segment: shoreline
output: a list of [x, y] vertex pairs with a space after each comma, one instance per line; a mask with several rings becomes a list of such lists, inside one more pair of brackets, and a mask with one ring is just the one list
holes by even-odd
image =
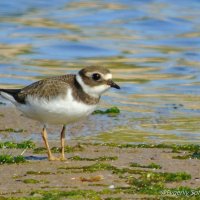
[[[199, 190], [199, 159], [181, 159], [176, 156], [184, 156], [187, 151], [183, 150], [185, 146], [179, 149], [160, 147], [156, 146], [152, 148], [140, 146], [105, 144], [78, 143], [80, 144], [71, 144], [65, 148], [66, 155], [68, 159], [65, 161], [48, 161], [45, 150], [41, 145], [37, 145], [25, 150], [23, 155], [27, 162], [15, 164], [1, 164], [0, 167], [1, 174], [0, 197], [7, 199], [11, 197], [18, 197], [38, 199], [42, 199], [47, 195], [54, 195], [57, 190], [57, 199], [62, 199], [63, 195], [67, 197], [68, 193], [63, 194], [63, 192], [77, 192], [77, 199], [87, 199], [79, 196], [80, 191], [87, 193], [89, 192], [98, 197], [97, 199], [115, 198], [122, 199], [133, 199], [133, 197], [139, 199], [158, 199], [161, 197], [168, 197], [170, 192], [179, 191], [188, 191], [190, 192]], [[14, 156], [20, 155], [24, 149], [18, 148], [8, 148], [0, 148], [1, 154], [7, 152]], [[56, 145], [53, 149], [55, 155], [59, 156], [59, 150]]]
[[[14, 158], [22, 154], [26, 162], [12, 163], [14, 164], [1, 163], [0, 168], [0, 177], [1, 181], [0, 186], [0, 198], [5, 199], [17, 199], [17, 198], [38, 200], [53, 197], [56, 199], [61, 199], [65, 198], [70, 199], [91, 199], [92, 196], [95, 199], [111, 200], [130, 199], [160, 199], [177, 198], [178, 194], [183, 199], [187, 199], [186, 192], [191, 195], [193, 191], [198, 195], [200, 179], [199, 168], [199, 154], [200, 146], [191, 144], [185, 145], [161, 144], [134, 144], [98, 143], [90, 142], [93, 140], [71, 140], [66, 142], [66, 153], [67, 161], [48, 161], [41, 137], [40, 133], [41, 127], [40, 123], [23, 117], [15, 108], [6, 106], [1, 106], [0, 111], [3, 115], [0, 120], [1, 134], [1, 138], [4, 137], [1, 141], [0, 155], [10, 155]], [[55, 132], [55, 136], [57, 140], [50, 140], [50, 144], [53, 149], [55, 155], [59, 156], [59, 129], [55, 126], [49, 126], [50, 135]], [[34, 145], [30, 148], [25, 146], [21, 149], [19, 143], [30, 139]], [[31, 133], [37, 135], [38, 140], [31, 139]], [[25, 137], [21, 140], [14, 138], [20, 134]], [[11, 143], [4, 144], [7, 139]], [[175, 191], [180, 193], [174, 195]]]

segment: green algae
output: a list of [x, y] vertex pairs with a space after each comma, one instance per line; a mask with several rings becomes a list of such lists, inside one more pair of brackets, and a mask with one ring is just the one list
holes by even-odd
[[[0, 149], [31, 149], [35, 147], [35, 145], [32, 141], [28, 140], [29, 141], [24, 141], [20, 143], [17, 143], [9, 141], [4, 142], [0, 143]], [[13, 156], [9, 154], [4, 154], [0, 155], [0, 164], [4, 164], [6, 163], [10, 164], [15, 163], [22, 163], [26, 162], [25, 157], [21, 155], [15, 156]]]
[[73, 167], [61, 167], [58, 169], [73, 170], [80, 170], [84, 172], [94, 172], [104, 170], [109, 170], [113, 171], [117, 170], [117, 168], [111, 165], [110, 164], [97, 162], [98, 163], [93, 164], [93, 165]]
[[[81, 172], [92, 173], [98, 171], [106, 170], [110, 171], [114, 174], [117, 174], [121, 179], [125, 179], [125, 181], [131, 186], [127, 188], [118, 188], [121, 192], [134, 194], [137, 193], [152, 194], [156, 194], [156, 195], [160, 194], [160, 191], [165, 189], [165, 183], [174, 182], [180, 182], [182, 181], [191, 179], [191, 175], [184, 172], [171, 173], [165, 172], [156, 172], [137, 169], [123, 168], [118, 168], [110, 164], [97, 162], [96, 164], [86, 166], [78, 167], [71, 167], [61, 168], [59, 169], [72, 170], [80, 170]], [[135, 179], [134, 175], [138, 175], [140, 177], [136, 178]]]
[[26, 184], [34, 184], [45, 183], [49, 183], [49, 181], [43, 180], [38, 180], [30, 178], [28, 179], [24, 179], [22, 182]]
[[7, 163], [7, 164], [22, 163], [26, 162], [24, 157], [20, 155], [19, 156], [15, 156], [15, 157], [11, 155], [5, 154], [1, 155], [0, 156], [0, 165], [3, 164]]
[[191, 158], [196, 159], [200, 159], [200, 151], [196, 152], [196, 150], [191, 156]]
[[[92, 165], [80, 167], [68, 167], [62, 169], [78, 169], [82, 168], [86, 172], [93, 172], [101, 170], [109, 170], [119, 175], [122, 174], [126, 175], [122, 178], [128, 183], [128, 187], [117, 187], [113, 189], [105, 189], [96, 191], [92, 190], [72, 190], [68, 191], [52, 190], [40, 190], [32, 192], [29, 197], [23, 197], [19, 199], [24, 200], [28, 199], [39, 200], [45, 200], [49, 199], [54, 200], [58, 200], [67, 198], [68, 199], [86, 199], [101, 200], [103, 199], [112, 200], [123, 199], [120, 197], [112, 197], [112, 195], [119, 194], [134, 194], [141, 195], [139, 194], [152, 195], [157, 195], [144, 199], [169, 199], [168, 194], [162, 194], [163, 191], [168, 191], [172, 192], [176, 190], [184, 190], [184, 188], [176, 188], [170, 189], [165, 187], [164, 183], [172, 182], [176, 181], [177, 182], [190, 179], [191, 177], [190, 175], [184, 172], [172, 173], [165, 173], [148, 171], [140, 170], [134, 170], [126, 168], [119, 169], [116, 167], [109, 164], [103, 163], [97, 163]], [[41, 183], [44, 181], [40, 181], [33, 179], [25, 179], [27, 183], [34, 184]], [[192, 192], [197, 191], [198, 193], [198, 189], [194, 189], [186, 188], [188, 192]], [[136, 178], [131, 174], [138, 174], [140, 177]], [[183, 195], [178, 199], [187, 199]], [[106, 195], [110, 197], [101, 197]], [[170, 199], [173, 199], [173, 197], [170, 196]]]
[[[65, 152], [70, 153], [72, 152], [83, 151], [84, 149], [83, 145], [79, 144], [78, 144], [74, 146], [68, 146], [70, 145], [65, 146]], [[46, 153], [47, 149], [46, 151], [46, 148], [42, 147], [37, 147], [39, 148], [35, 148], [33, 151], [33, 153], [37, 154], [41, 154]], [[59, 153], [61, 152], [61, 148], [57, 147], [52, 147], [51, 150], [53, 153]]]
[[155, 172], [149, 172], [145, 173], [140, 177], [143, 178], [146, 180], [149, 180], [151, 183], [154, 182], [156, 183], [160, 181], [163, 182], [175, 182], [173, 181], [179, 182], [184, 180], [188, 180], [191, 179], [191, 175], [186, 173], [187, 172], [178, 172], [174, 173], [162, 172], [157, 173]]
[[[28, 197], [0, 197], [0, 199], [5, 200], [60, 200], [64, 199], [73, 200], [89, 200], [87, 199], [96, 200], [120, 200], [125, 198], [117, 197], [112, 197], [113, 194], [123, 194], [121, 195], [130, 194], [134, 194], [132, 195], [138, 194], [137, 188], [132, 187], [128, 188], [119, 187], [119, 188], [112, 190], [108, 190], [106, 189], [98, 191], [90, 190], [74, 190], [68, 191], [52, 190], [48, 191], [43, 190], [39, 190], [32, 192], [31, 193]], [[149, 192], [149, 187], [148, 187], [146, 188], [141, 189], [139, 194], [150, 194], [150, 196], [142, 197], [142, 199], [148, 200], [152, 199], [157, 200], [163, 199], [161, 200], [171, 200], [175, 199], [184, 200], [188, 200], [188, 196], [191, 200], [198, 199], [197, 197], [192, 195], [199, 192], [199, 189], [191, 189], [186, 187], [182, 187], [170, 189], [161, 187], [159, 191], [159, 187], [154, 187], [154, 191], [150, 193]], [[179, 195], [169, 195], [176, 192], [180, 192]], [[164, 191], [165, 193], [165, 191], [169, 193], [170, 194], [162, 194], [160, 193]], [[102, 198], [102, 195], [106, 195], [110, 197], [106, 197]], [[187, 190], [189, 196], [184, 194]], [[139, 195], [138, 198], [136, 197], [137, 199], [141, 199]]]
[[6, 128], [8, 129], [0, 129], [0, 132], [7, 132], [20, 133], [26, 132], [28, 130], [20, 129]]
[[0, 144], [0, 149], [2, 148], [15, 149], [13, 148], [20, 149], [27, 149], [25, 148], [31, 149], [35, 147], [35, 144], [30, 140], [26, 141], [24, 141], [20, 143], [17, 143], [9, 141], [1, 143]]
[[131, 163], [130, 166], [133, 167], [147, 168], [157, 169], [161, 169], [162, 167], [159, 165], [155, 163], [151, 163], [148, 165], [141, 165], [138, 163]]
[[[138, 178], [136, 178], [132, 176], [128, 177], [128, 181], [126, 182], [131, 186], [127, 188], [121, 188], [119, 187], [118, 189], [125, 192], [125, 193], [132, 194], [139, 193], [139, 194], [158, 195], [162, 195], [162, 192], [166, 190], [172, 191], [176, 188], [171, 189], [165, 187], [165, 184], [169, 182], [178, 182], [186, 180], [191, 179], [191, 175], [188, 174], [184, 172], [172, 173], [164, 173], [146, 172], [148, 173], [144, 173]], [[178, 190], [177, 187], [176, 190]]]
[[35, 179], [25, 179], [24, 178], [23, 183], [30, 184], [36, 184], [41, 182]]
[[84, 172], [90, 172], [90, 173], [103, 170], [107, 170], [110, 171], [115, 174], [123, 174], [127, 173], [132, 174], [138, 174], [150, 180], [155, 180], [156, 178], [157, 182], [159, 180], [169, 182], [175, 181], [179, 181], [191, 179], [191, 175], [188, 174], [184, 172], [171, 173], [163, 172], [154, 172], [150, 171], [126, 168], [118, 168], [110, 164], [106, 163], [97, 162], [97, 163], [90, 165], [86, 166], [70, 167], [62, 167], [58, 169], [62, 169], [69, 170], [77, 169], [81, 170]]
[[174, 159], [200, 159], [200, 151], [197, 152], [196, 150], [195, 152], [189, 154], [183, 155], [179, 155], [171, 157]]
[[112, 160], [116, 160], [119, 158], [116, 156], [110, 157], [104, 156], [96, 158], [83, 158], [79, 156], [74, 156], [69, 158], [70, 160], [85, 161], [107, 161]]
[[41, 195], [42, 195], [42, 198], [39, 199], [45, 200], [49, 199], [53, 200], [57, 200], [65, 198], [70, 199], [68, 200], [75, 199], [73, 200], [84, 199], [101, 200], [102, 198], [100, 197], [101, 193], [102, 192], [98, 192], [91, 190], [79, 190], [63, 191], [55, 190], [49, 191], [45, 191], [39, 190], [41, 191], [36, 191], [31, 193], [32, 196]]
[[183, 160], [191, 158], [191, 156], [189, 155], [179, 155], [171, 157], [174, 159], [178, 159]]
[[33, 151], [34, 154], [42, 154], [47, 152], [46, 148], [42, 147], [36, 147], [38, 148], [34, 148]]
[[94, 143], [89, 145], [98, 146], [106, 146], [110, 147], [125, 148], [155, 148], [168, 149], [172, 149], [172, 152], [178, 152], [182, 150], [187, 151], [194, 152], [198, 152], [196, 151], [200, 150], [200, 145], [196, 144], [186, 144], [182, 145], [172, 144], [163, 144], [165, 143], [157, 144], [145, 144], [147, 143], [141, 144], [132, 144], [128, 143], [124, 144], [112, 143]]
[[96, 110], [92, 113], [93, 115], [100, 114], [112, 114], [116, 115], [120, 113], [120, 112], [119, 108], [115, 107], [110, 107], [112, 108], [107, 109], [104, 111], [100, 110]]
[[[109, 142], [110, 143], [117, 143], [120, 141], [122, 141], [127, 144], [142, 143], [147, 143], [149, 144], [154, 143], [155, 139], [155, 138], [160, 141], [163, 140], [171, 140], [175, 141], [178, 140], [182, 140], [184, 136], [167, 133], [156, 133], [156, 136], [154, 132], [145, 131], [146, 128], [142, 130], [134, 129], [128, 126], [119, 126], [109, 131], [102, 132], [97, 135], [91, 136], [88, 138], [95, 141], [99, 141], [103, 143], [105, 142], [105, 143]], [[115, 118], [116, 120], [118, 119], [116, 118]]]
[[[65, 152], [69, 153], [73, 152], [82, 151], [84, 150], [84, 147], [80, 144], [76, 144], [78, 145], [71, 146], [67, 145], [66, 147], [65, 145]], [[52, 150], [52, 152], [57, 153], [61, 152], [61, 148], [54, 147], [50, 150]]]

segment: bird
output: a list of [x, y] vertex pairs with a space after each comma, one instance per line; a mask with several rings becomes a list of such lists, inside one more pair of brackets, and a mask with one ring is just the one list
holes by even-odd
[[[112, 79], [112, 74], [109, 69], [101, 66], [87, 66], [79, 71], [75, 74], [67, 74], [58, 76], [54, 76], [44, 79], [40, 80], [20, 89], [0, 89], [0, 95], [5, 99], [11, 102], [15, 105], [18, 110], [22, 112], [24, 116], [40, 122], [43, 124], [42, 133], [42, 138], [45, 146], [47, 150], [48, 159], [49, 161], [60, 160], [62, 161], [66, 159], [64, 151], [65, 141], [65, 136], [66, 126], [71, 123], [75, 122], [91, 114], [96, 108], [99, 103], [101, 96], [105, 92], [110, 88], [120, 89], [120, 86], [115, 83]], [[61, 150], [61, 156], [57, 157], [52, 154], [48, 141], [47, 124], [53, 124], [62, 125], [62, 129], [60, 134]]]

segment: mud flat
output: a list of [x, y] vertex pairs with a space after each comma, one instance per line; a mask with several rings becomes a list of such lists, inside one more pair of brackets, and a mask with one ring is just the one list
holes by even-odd
[[[200, 198], [200, 171], [199, 167], [200, 149], [200, 145], [186, 144], [181, 145], [169, 144], [126, 144], [86, 142], [81, 140], [69, 141], [66, 150], [67, 161], [48, 161], [46, 155], [46, 151], [38, 140], [23, 140], [19, 141], [16, 136], [17, 134], [22, 135], [26, 139], [33, 133], [40, 135], [41, 125], [37, 122], [22, 117], [18, 111], [11, 107], [2, 106], [0, 109], [1, 116], [0, 125], [1, 138], [0, 147], [0, 199], [31, 199], [35, 200], [46, 199], [87, 199], [102, 200], [151, 199], [196, 199]], [[50, 144], [55, 155], [59, 156], [59, 143], [55, 142], [51, 140]], [[50, 132], [57, 131], [57, 127], [50, 127]], [[13, 133], [16, 137], [11, 137]]]

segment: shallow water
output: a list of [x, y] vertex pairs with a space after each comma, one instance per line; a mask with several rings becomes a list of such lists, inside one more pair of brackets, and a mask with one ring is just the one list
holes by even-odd
[[120, 1], [71, 1], [63, 0], [53, 1], [37, 0], [0, 1], [0, 86], [5, 88], [20, 87], [47, 76], [74, 72], [86, 65], [103, 65], [111, 69], [116, 80], [122, 87], [121, 91], [112, 90], [103, 97], [102, 107], [118, 106], [122, 111], [120, 115], [114, 118], [103, 116], [90, 117], [91, 125], [80, 130], [85, 139], [91, 138], [98, 141], [129, 142], [197, 142], [200, 137], [199, 127], [200, 111], [200, 93], [199, 89], [200, 81], [200, 27], [200, 2], [196, 0], [187, 1], [183, 0], [148, 0], [134, 1], [130, 0]]

